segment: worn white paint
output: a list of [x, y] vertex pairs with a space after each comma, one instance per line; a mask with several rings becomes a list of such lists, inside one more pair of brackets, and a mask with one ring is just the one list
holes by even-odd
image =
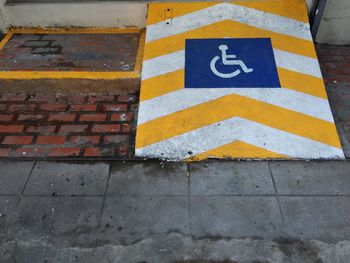
[[324, 144], [290, 133], [283, 131], [251, 121], [237, 117], [229, 119], [206, 126], [192, 131], [142, 148], [136, 149], [136, 155], [161, 158], [172, 160], [182, 160], [238, 140], [281, 154], [294, 158], [328, 158], [343, 159], [344, 155], [341, 149]]
[[155, 40], [174, 35], [222, 21], [229, 20], [249, 25], [258, 28], [299, 38], [309, 40], [311, 36], [308, 23], [304, 23], [296, 20], [270, 13], [263, 12], [258, 10], [232, 4], [222, 3], [202, 10], [177, 17], [172, 19], [171, 31], [169, 28], [163, 21], [156, 24], [150, 25], [147, 27], [149, 31], [146, 37], [146, 42], [156, 41]]
[[181, 89], [140, 103], [140, 108], [138, 118], [138, 123], [139, 125], [152, 120], [158, 118], [210, 101], [214, 100], [221, 97], [232, 94], [236, 94], [283, 108], [315, 117], [319, 119], [334, 123], [333, 117], [329, 105], [328, 100], [306, 94], [288, 89], [280, 88], [206, 88], [205, 90], [201, 89]]
[[[185, 50], [181, 50], [175, 52], [154, 58], [143, 61], [142, 81], [143, 80], [168, 73], [176, 70], [183, 69], [185, 64]], [[301, 73], [310, 75], [315, 77], [322, 78], [322, 76], [319, 65], [318, 60], [313, 58], [308, 57], [284, 51], [278, 49], [274, 49], [275, 60], [277, 67], [279, 67]]]

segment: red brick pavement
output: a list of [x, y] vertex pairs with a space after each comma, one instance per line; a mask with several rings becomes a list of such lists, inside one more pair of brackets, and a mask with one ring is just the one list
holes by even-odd
[[346, 158], [350, 158], [350, 46], [319, 45], [317, 45], [317, 49], [323, 75], [326, 85], [329, 99], [332, 110], [337, 126], [338, 131]]
[[136, 122], [137, 98], [136, 94], [126, 95], [113, 95], [83, 96], [79, 95], [59, 96], [40, 94], [29, 96], [21, 94], [5, 94], [0, 97], [0, 157], [31, 158], [41, 159], [58, 158], [82, 159], [86, 158], [121, 159], [129, 159], [133, 157], [133, 152]]

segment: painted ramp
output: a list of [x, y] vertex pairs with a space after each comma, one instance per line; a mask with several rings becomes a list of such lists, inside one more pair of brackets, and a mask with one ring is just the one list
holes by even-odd
[[151, 3], [149, 8], [142, 76], [141, 92], [136, 141], [136, 156], [174, 160], [199, 160], [207, 158], [291, 158], [305, 159], [334, 158], [339, 159], [344, 158], [331, 111], [310, 32], [305, 2], [304, 0], [282, 1], [237, 1], [230, 3], [206, 2], [180, 3]]

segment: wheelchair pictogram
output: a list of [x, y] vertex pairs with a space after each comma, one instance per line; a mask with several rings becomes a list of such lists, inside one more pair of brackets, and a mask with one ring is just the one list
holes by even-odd
[[[229, 49], [227, 45], [220, 45], [217, 49], [221, 50], [222, 56], [220, 59], [220, 56], [216, 56], [211, 60], [210, 64], [210, 68], [213, 73], [217, 76], [221, 78], [232, 78], [238, 75], [242, 72], [241, 68], [245, 74], [246, 73], [250, 73], [254, 71], [254, 69], [252, 68], [248, 68], [245, 63], [241, 60], [238, 60], [234, 59], [238, 56], [232, 54], [230, 55], [229, 55], [225, 52]], [[237, 69], [234, 71], [230, 73], [223, 73], [218, 71], [216, 67], [216, 63], [222, 58], [222, 64], [225, 65], [236, 65], [240, 67], [241, 69]]]

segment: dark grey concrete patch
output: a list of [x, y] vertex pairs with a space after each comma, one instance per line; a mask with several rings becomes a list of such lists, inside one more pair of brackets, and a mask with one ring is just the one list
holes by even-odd
[[104, 240], [112, 240], [123, 244], [137, 241], [145, 238], [168, 234], [174, 232], [188, 234], [189, 230], [188, 197], [160, 196], [144, 196], [142, 197], [106, 197], [101, 226], [105, 229], [101, 232], [100, 239], [100, 243]]
[[9, 221], [12, 215], [15, 210], [19, 197], [15, 196], [0, 196], [0, 242], [1, 244], [2, 235], [4, 234], [3, 231], [2, 227]]
[[284, 214], [285, 222], [284, 232], [291, 237], [296, 238], [318, 239], [329, 242], [343, 240], [349, 240], [350, 236], [350, 226], [349, 222], [350, 214], [350, 197], [280, 197], [281, 206]]
[[233, 237], [237, 238], [244, 237], [261, 237], [268, 238], [275, 237], [282, 222], [277, 201], [275, 197], [247, 197], [227, 196], [223, 197], [215, 196], [207, 196], [203, 197], [195, 196], [190, 197], [191, 217], [191, 222], [192, 232], [195, 237], [211, 236], [218, 237]]
[[109, 171], [109, 165], [104, 163], [84, 164], [73, 164], [49, 162], [38, 162], [33, 171], [31, 177], [25, 190], [24, 195], [50, 195], [54, 196], [59, 195], [103, 195], [105, 191], [107, 183]]
[[109, 182], [107, 194], [110, 195], [185, 195], [188, 193], [188, 184], [187, 167], [185, 163], [171, 163], [155, 161], [150, 161], [146, 162], [119, 162], [112, 165], [110, 181]]
[[[20, 228], [22, 235], [26, 234], [30, 235], [43, 236], [49, 236], [54, 237], [58, 235], [79, 235], [94, 230], [98, 225], [103, 199], [102, 197], [23, 197], [18, 206], [15, 212], [13, 221], [16, 228]], [[21, 239], [26, 237], [17, 237]]]
[[4, 195], [21, 194], [22, 191], [27, 180], [31, 170], [35, 162], [20, 162], [0, 161], [0, 195]]
[[335, 161], [309, 162], [290, 161], [286, 162], [271, 162], [270, 164], [273, 176], [275, 181], [278, 194], [309, 195], [327, 195], [350, 194], [350, 161]]
[[350, 138], [350, 134], [347, 134], [346, 129], [345, 130], [346, 124], [344, 123], [338, 123], [337, 128], [338, 133], [341, 141], [343, 151], [346, 158], [350, 158], [350, 144], [349, 140]]
[[236, 162], [214, 161], [209, 161], [207, 162], [203, 162], [190, 164], [190, 172], [191, 176], [190, 181], [190, 192], [194, 195], [214, 195], [247, 194], [253, 194], [257, 195], [262, 194], [274, 194], [274, 188], [269, 168], [267, 162]]

